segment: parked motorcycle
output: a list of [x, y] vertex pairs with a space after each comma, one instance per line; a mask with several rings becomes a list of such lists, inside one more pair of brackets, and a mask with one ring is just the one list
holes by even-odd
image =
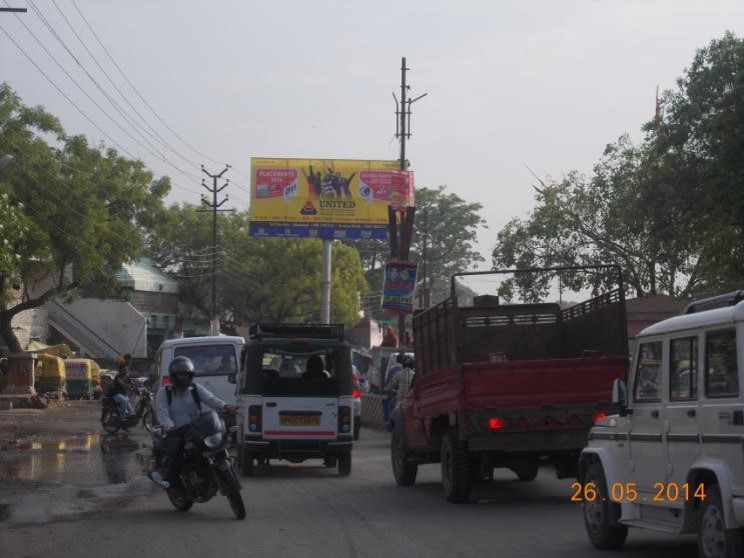
[[[227, 497], [236, 519], [245, 519], [246, 512], [240, 492], [241, 486], [228, 451], [230, 438], [224, 424], [215, 411], [205, 410], [196, 417], [186, 429], [186, 441], [183, 451], [180, 478], [182, 487], [171, 487], [167, 489], [167, 496], [174, 507], [180, 511], [187, 511], [192, 507], [194, 502], [202, 503], [208, 501], [219, 492]], [[167, 456], [162, 447], [167, 435], [159, 425], [153, 429], [153, 455], [156, 468], [163, 470], [167, 465]]]
[[[123, 428], [126, 429], [132, 428], [138, 424], [141, 419], [143, 428], [147, 431], [152, 431], [154, 423], [154, 410], [153, 406], [152, 395], [148, 388], [144, 387], [133, 387], [130, 392], [129, 399], [129, 412], [126, 420], [121, 420], [119, 414], [119, 403], [115, 401], [112, 397], [107, 396], [102, 399], [102, 406], [101, 423], [106, 432], [111, 433], [115, 433]], [[132, 399], [137, 400], [133, 407], [132, 403]]]

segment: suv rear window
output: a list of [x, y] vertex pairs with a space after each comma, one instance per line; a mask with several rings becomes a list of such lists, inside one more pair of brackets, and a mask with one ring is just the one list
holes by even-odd
[[736, 333], [734, 329], [729, 329], [707, 333], [706, 340], [705, 385], [706, 396], [711, 398], [726, 397], [737, 397], [739, 393], [739, 385], [736, 344]]
[[234, 346], [225, 344], [219, 344], [217, 345], [207, 345], [179, 346], [175, 348], [174, 356], [186, 356], [193, 362], [195, 369], [195, 376], [211, 376], [233, 374], [237, 373], [237, 367]]

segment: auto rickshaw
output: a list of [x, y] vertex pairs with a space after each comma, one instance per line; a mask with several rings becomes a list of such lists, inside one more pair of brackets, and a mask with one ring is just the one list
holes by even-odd
[[69, 397], [86, 398], [100, 397], [100, 369], [98, 365], [94, 360], [85, 358], [69, 358], [65, 360], [67, 391]]
[[66, 392], [66, 372], [65, 361], [58, 356], [54, 355], [40, 353], [37, 357], [35, 371], [35, 382], [34, 386], [36, 391], [40, 393], [57, 391]]

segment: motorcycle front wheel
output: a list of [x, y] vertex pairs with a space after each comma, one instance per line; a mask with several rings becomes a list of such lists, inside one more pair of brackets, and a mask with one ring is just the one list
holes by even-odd
[[189, 498], [184, 492], [170, 488], [166, 492], [171, 503], [176, 510], [183, 512], [190, 510], [193, 505], [194, 501]]
[[118, 418], [118, 412], [110, 408], [107, 408], [103, 410], [101, 418], [101, 423], [105, 431], [111, 434], [115, 433], [120, 429]]
[[246, 512], [243, 500], [240, 491], [240, 485], [232, 466], [226, 469], [217, 471], [222, 482], [225, 494], [229, 502], [236, 519], [241, 520], [245, 518]]

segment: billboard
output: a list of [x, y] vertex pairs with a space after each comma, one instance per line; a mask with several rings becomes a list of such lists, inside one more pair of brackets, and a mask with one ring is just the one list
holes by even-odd
[[416, 283], [417, 264], [412, 262], [404, 262], [389, 260], [384, 267], [384, 276], [383, 293], [381, 307], [386, 313], [390, 312], [395, 313], [411, 313], [413, 308], [412, 301]]
[[251, 193], [249, 234], [253, 236], [292, 237], [306, 237], [332, 239], [388, 239], [388, 205], [401, 211], [414, 203], [413, 172], [399, 171], [399, 161], [342, 160], [328, 159], [251, 158]]

